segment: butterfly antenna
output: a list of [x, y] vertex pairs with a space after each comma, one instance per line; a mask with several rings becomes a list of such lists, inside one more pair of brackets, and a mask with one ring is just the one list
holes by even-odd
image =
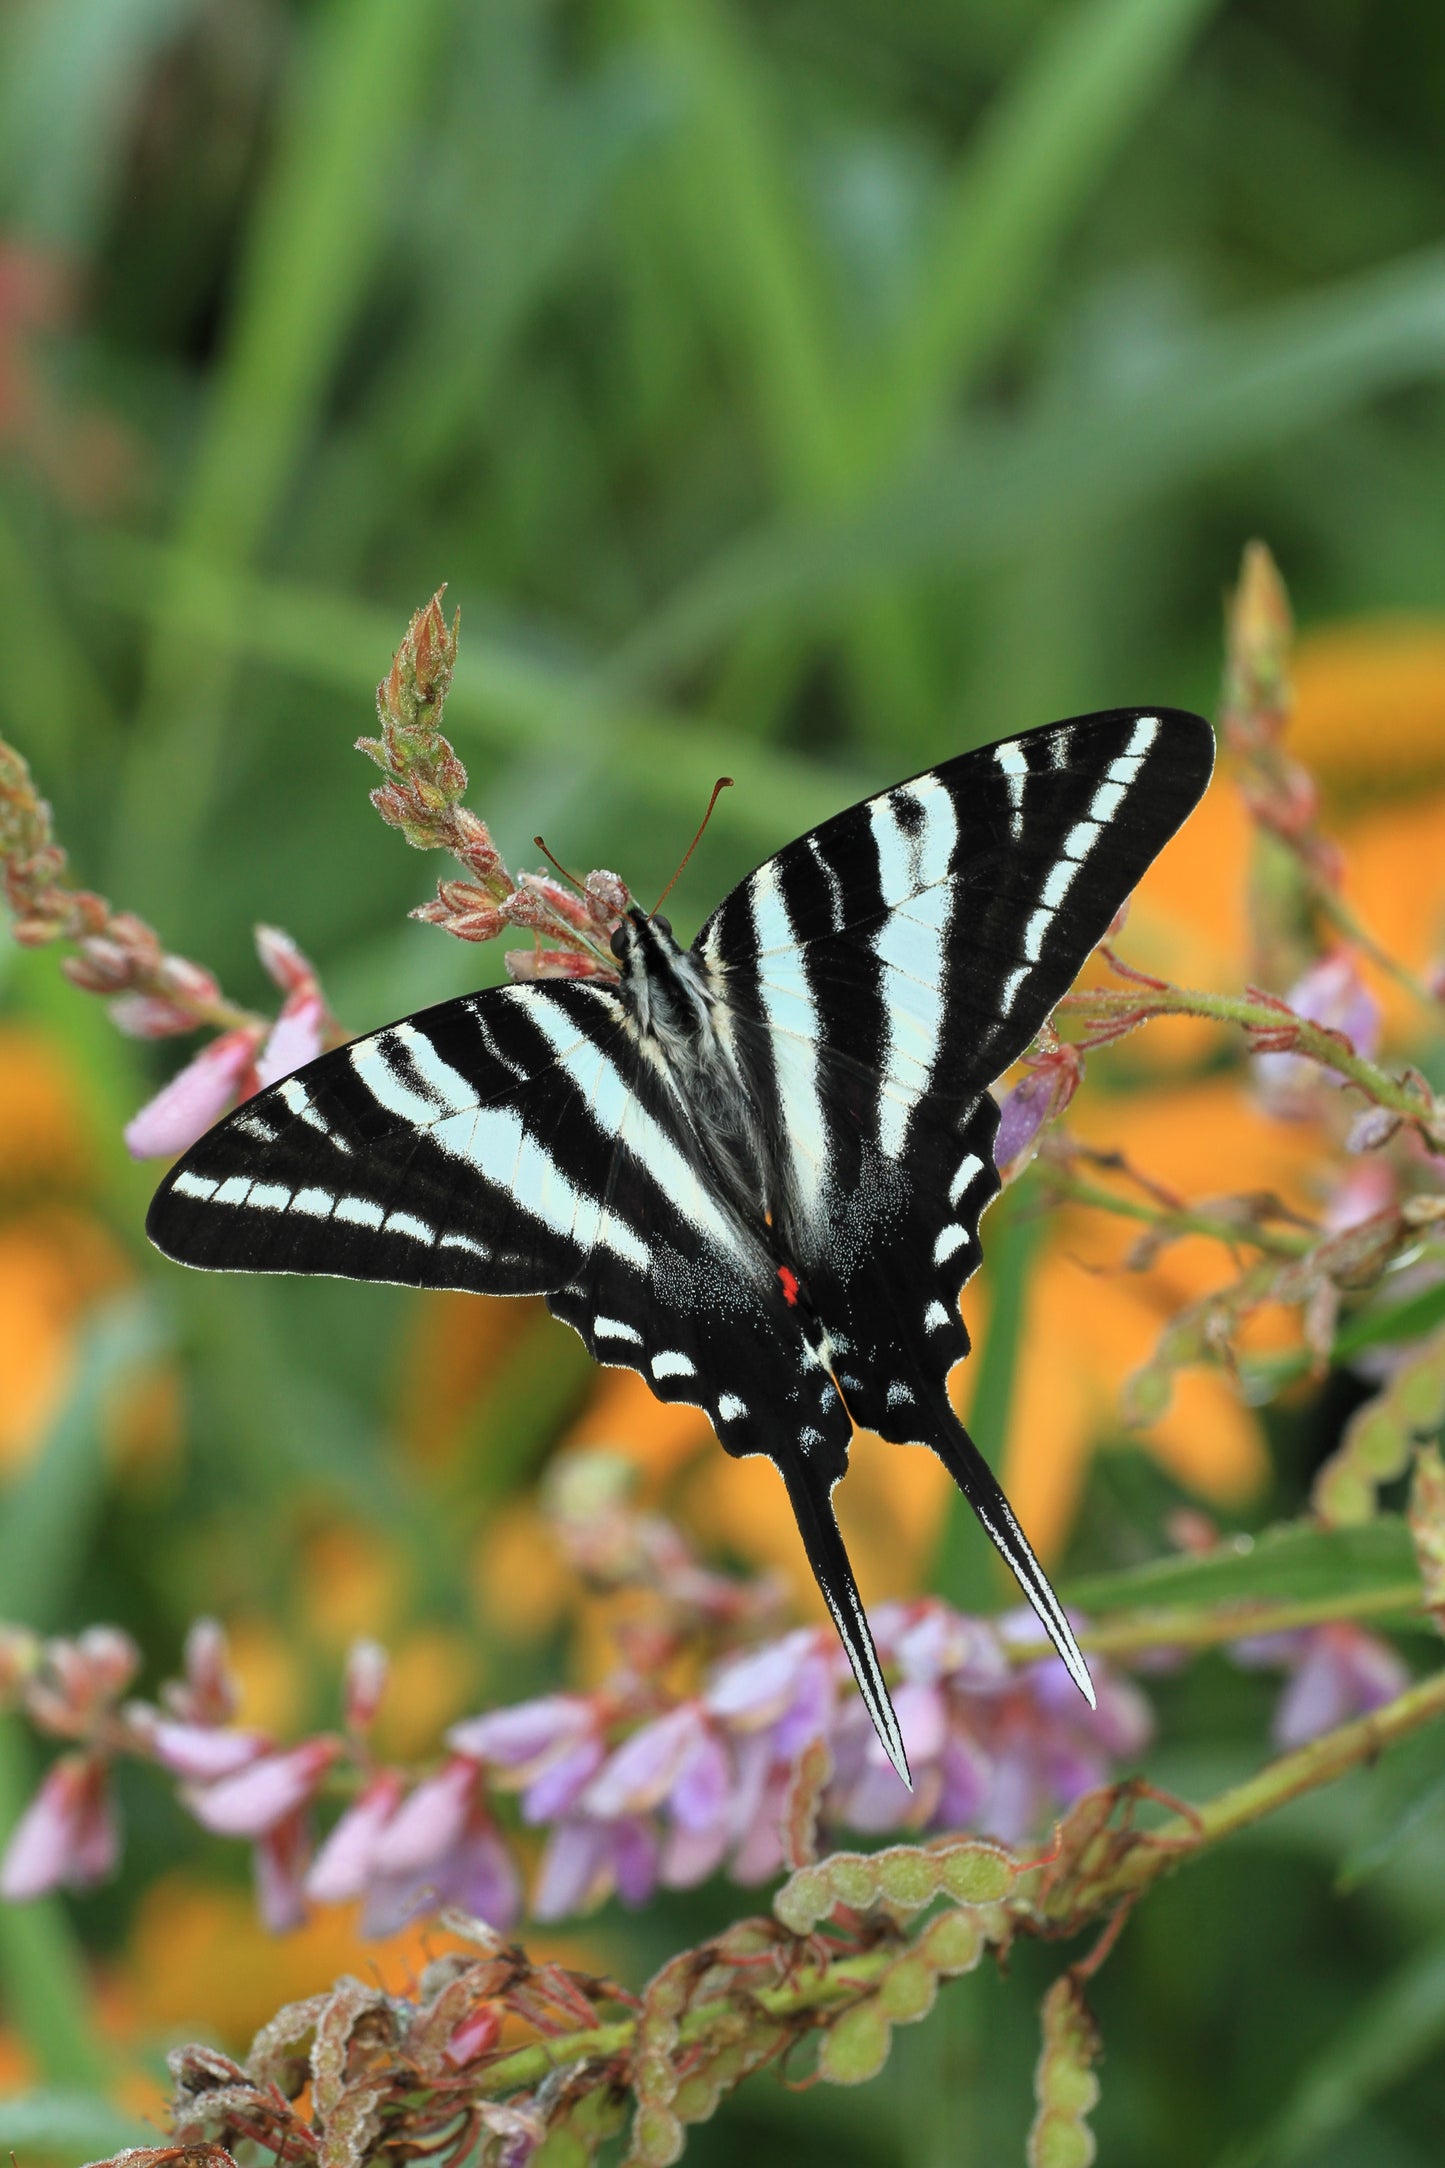
[[655, 917], [661, 906], [676, 885], [695, 851], [707, 826], [719, 796], [724, 789], [733, 786], [734, 778], [723, 776], [716, 781], [706, 811], [694, 837], [676, 870], [649, 915]]
[[580, 893], [586, 896], [587, 892], [583, 883], [559, 862], [547, 847], [541, 835], [539, 834], [533, 837], [534, 846], [539, 849], [556, 871]]

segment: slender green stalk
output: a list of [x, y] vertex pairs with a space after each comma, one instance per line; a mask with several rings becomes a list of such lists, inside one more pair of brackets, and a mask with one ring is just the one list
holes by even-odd
[[1045, 1175], [1051, 1195], [1137, 1221], [1172, 1235], [1199, 1234], [1219, 1241], [1232, 1248], [1246, 1244], [1286, 1259], [1308, 1254], [1317, 1238], [1312, 1232], [1242, 1223], [1193, 1208], [1162, 1206], [1146, 1199], [1129, 1197], [1067, 1169], [1050, 1167]]

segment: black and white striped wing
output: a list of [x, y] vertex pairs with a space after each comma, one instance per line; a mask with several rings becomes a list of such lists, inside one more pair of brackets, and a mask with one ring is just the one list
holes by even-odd
[[724, 989], [764, 1100], [776, 1106], [779, 1151], [789, 1188], [789, 1241], [835, 1350], [835, 1370], [856, 1421], [898, 1442], [927, 1439], [949, 1370], [969, 1349], [958, 1297], [980, 1260], [978, 1218], [999, 1187], [991, 1153], [998, 1115], [986, 1088], [1023, 1052], [1151, 861], [1199, 800], [1213, 767], [1213, 734], [1203, 718], [1173, 710], [1123, 710], [1062, 722], [959, 757], [839, 814], [765, 864], [726, 898], [695, 943]]
[[648, 1259], [642, 1239], [607, 1201], [608, 1175], [629, 1095], [622, 1065], [630, 1045], [617, 996], [600, 987], [563, 983], [501, 989], [447, 1002], [329, 1054], [249, 1100], [200, 1140], [169, 1173], [152, 1202], [146, 1229], [160, 1250], [186, 1264], [214, 1269], [312, 1273], [496, 1293], [543, 1292], [576, 1275], [595, 1252], [614, 1254], [642, 1272]]
[[906, 1771], [902, 1741], [829, 1500], [845, 1465], [851, 1426], [836, 1387], [782, 1295], [771, 1258], [726, 1205], [673, 1090], [654, 1063], [641, 1059], [619, 995], [596, 985], [562, 982], [498, 990], [446, 1003], [331, 1053], [251, 1099], [202, 1138], [166, 1176], [151, 1206], [146, 1231], [161, 1250], [184, 1264], [214, 1269], [318, 1274], [492, 1293], [541, 1292], [601, 1362], [637, 1369], [660, 1398], [703, 1407], [729, 1452], [771, 1456], [782, 1474], [811, 1560], [875, 1722], [901, 1773]]

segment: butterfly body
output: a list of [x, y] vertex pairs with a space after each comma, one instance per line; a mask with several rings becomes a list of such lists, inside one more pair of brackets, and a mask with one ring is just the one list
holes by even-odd
[[1058, 725], [967, 754], [846, 810], [768, 860], [726, 897], [686, 950], [664, 920], [630, 909], [611, 936], [617, 979], [534, 982], [460, 998], [335, 1051], [248, 1102], [187, 1154], [158, 1191], [147, 1226], [160, 1248], [188, 1263], [227, 1269], [316, 1272], [503, 1293], [540, 1292], [601, 1362], [635, 1367], [659, 1397], [704, 1407], [726, 1451], [773, 1459], [884, 1749], [906, 1782], [906, 1753], [830, 1503], [855, 1425], [938, 1453], [1008, 1561], [1083, 1693], [1093, 1695], [1073, 1634], [989, 1467], [951, 1409], [946, 1379], [969, 1346], [958, 1297], [981, 1259], [977, 1223], [1000, 1185], [992, 1154], [999, 1112], [987, 1086], [1022, 1053], [1149, 862], [1203, 792], [1214, 754], [1208, 724], [1175, 711], [1119, 711]]

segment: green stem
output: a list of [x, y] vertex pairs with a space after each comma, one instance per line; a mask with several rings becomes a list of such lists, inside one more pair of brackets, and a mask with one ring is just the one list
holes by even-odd
[[1342, 1076], [1374, 1102], [1415, 1125], [1432, 1148], [1445, 1150], [1445, 1110], [1437, 1100], [1423, 1096], [1418, 1086], [1394, 1076], [1349, 1047], [1346, 1042], [1316, 1024], [1259, 1000], [1174, 987], [1149, 988], [1130, 993], [1090, 989], [1064, 996], [1055, 1014], [1072, 1014], [1084, 1020], [1127, 1025], [1165, 1014], [1185, 1014], [1238, 1026], [1249, 1032], [1276, 1034], [1288, 1029], [1294, 1036], [1295, 1051]]
[[1136, 1897], [1183, 1860], [1255, 1824], [1300, 1797], [1377, 1758], [1387, 1748], [1445, 1715], [1445, 1671], [1444, 1667], [1381, 1708], [1278, 1758], [1252, 1777], [1190, 1813], [1174, 1816], [1124, 1851], [1107, 1854], [1096, 1877], [1071, 1878], [1044, 1899], [1034, 1917], [1043, 1926], [1071, 1925]]
[[1189, 1207], [1168, 1208], [1144, 1199], [1130, 1198], [1075, 1173], [1050, 1167], [1045, 1177], [1051, 1192], [1056, 1196], [1147, 1224], [1173, 1235], [1200, 1234], [1235, 1248], [1244, 1243], [1278, 1256], [1291, 1258], [1307, 1254], [1317, 1238], [1311, 1231], [1275, 1229], [1241, 1223]]
[[[899, 1960], [898, 1944], [887, 1941], [871, 1951], [847, 1953], [830, 1963], [798, 1967], [787, 1986], [748, 1988], [747, 2004], [778, 2020], [851, 2000], [874, 1985]], [[478, 2089], [490, 2095], [540, 2083], [554, 2067], [571, 2062], [606, 2060], [625, 2054], [635, 2040], [639, 2020], [631, 2017], [578, 2032], [559, 2036], [517, 2050], [490, 2065]], [[678, 2033], [683, 2044], [699, 2041], [740, 2014], [737, 1994], [724, 1994], [693, 2005], [681, 2021]]]
[[[1079, 1645], [1088, 1652], [1114, 1656], [1127, 1656], [1162, 1649], [1207, 1650], [1248, 1636], [1281, 1633], [1340, 1620], [1420, 1615], [1421, 1584], [1415, 1579], [1394, 1585], [1289, 1602], [1235, 1600], [1221, 1607], [1194, 1606], [1136, 1611], [1112, 1620], [1107, 1618], [1078, 1633]], [[1035, 1662], [1051, 1654], [1051, 1644], [1041, 1637], [1033, 1642], [1009, 1642], [1009, 1660], [1021, 1664]]]

